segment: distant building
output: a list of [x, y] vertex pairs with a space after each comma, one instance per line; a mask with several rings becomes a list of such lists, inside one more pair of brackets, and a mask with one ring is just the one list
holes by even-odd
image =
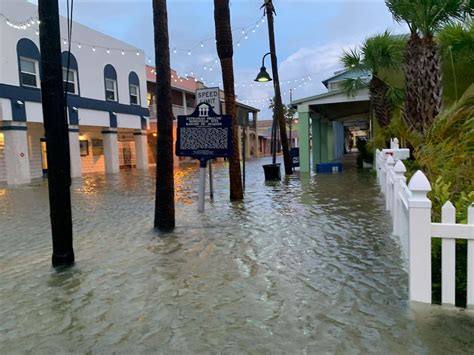
[[367, 135], [370, 130], [371, 124], [369, 109], [369, 101], [368, 88], [361, 89], [353, 95], [347, 95], [343, 90], [342, 84], [344, 80], [358, 78], [366, 81], [370, 80], [370, 73], [353, 70], [343, 70], [337, 72], [331, 77], [323, 81], [329, 92], [292, 101], [292, 105], [297, 109], [299, 122], [298, 127], [300, 154], [300, 171], [309, 172], [311, 168], [315, 169], [317, 163], [329, 162], [341, 159], [348, 147], [350, 139], [357, 135]]
[[[69, 129], [71, 168], [71, 177], [80, 177], [83, 173], [96, 172], [116, 173], [122, 167], [148, 168], [147, 141], [146, 130], [149, 113], [146, 94], [146, 82], [143, 52], [137, 48], [74, 22], [70, 55], [66, 38], [61, 41], [64, 85], [68, 93], [67, 114]], [[0, 180], [12, 184], [30, 183], [31, 179], [42, 177], [47, 171], [46, 151], [40, 85], [41, 79], [39, 42], [37, 18], [38, 8], [27, 1], [0, 1], [0, 12], [6, 17], [0, 17], [0, 158]], [[63, 38], [67, 32], [66, 18], [60, 17], [60, 25]], [[66, 68], [70, 62], [69, 76]]]

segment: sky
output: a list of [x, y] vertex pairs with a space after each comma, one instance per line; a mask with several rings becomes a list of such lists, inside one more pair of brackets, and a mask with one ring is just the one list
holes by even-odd
[[[407, 29], [394, 21], [383, 0], [358, 1], [352, 0], [273, 0], [276, 11], [275, 24], [276, 45], [283, 102], [288, 105], [290, 88], [294, 99], [315, 95], [327, 91], [321, 81], [333, 75], [335, 71], [341, 69], [339, 58], [343, 51], [360, 45], [367, 37], [389, 29], [392, 33], [407, 33]], [[199, 79], [203, 78], [207, 86], [216, 86], [223, 82], [214, 41], [215, 35], [212, 0], [168, 0], [168, 19], [172, 67], [181, 75], [192, 74]], [[263, 11], [260, 7], [264, 0], [231, 0], [231, 24], [233, 29], [234, 53], [234, 70], [237, 96], [247, 104], [262, 109], [258, 119], [271, 119], [271, 113], [268, 109], [268, 101], [273, 95], [273, 86], [269, 84], [260, 84], [253, 81], [259, 71], [263, 55], [269, 51], [267, 22], [262, 22]], [[74, 20], [80, 23], [142, 49], [154, 64], [152, 0], [74, 0]], [[60, 13], [66, 15], [66, 0], [60, 0]], [[270, 73], [271, 64], [267, 56], [266, 66]]]

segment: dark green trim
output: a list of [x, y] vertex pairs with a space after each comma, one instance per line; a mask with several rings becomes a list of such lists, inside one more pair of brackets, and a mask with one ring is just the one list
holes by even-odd
[[27, 127], [25, 126], [0, 126], [0, 131], [8, 131], [12, 130], [23, 131], [27, 131]]

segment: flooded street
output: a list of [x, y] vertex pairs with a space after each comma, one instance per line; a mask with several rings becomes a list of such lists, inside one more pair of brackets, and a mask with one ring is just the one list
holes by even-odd
[[372, 174], [351, 169], [337, 175], [295, 176], [273, 183], [265, 183], [261, 166], [268, 158], [248, 162], [245, 202], [229, 203], [227, 169], [223, 164], [215, 166], [215, 202], [206, 201], [205, 214], [197, 214], [197, 166], [183, 167], [176, 172], [176, 231], [160, 236], [152, 228], [154, 209], [154, 178], [152, 170], [146, 175], [136, 171], [126, 171], [114, 176], [92, 175], [73, 181], [72, 190], [76, 267], [59, 274], [50, 268], [51, 246], [46, 181], [14, 189], [0, 188], [0, 353], [150, 353], [302, 354], [325, 353], [474, 353], [474, 313], [408, 304], [408, 280], [397, 239], [391, 235], [391, 222]]

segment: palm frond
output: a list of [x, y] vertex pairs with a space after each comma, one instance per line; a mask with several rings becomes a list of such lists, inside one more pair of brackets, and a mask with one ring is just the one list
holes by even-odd
[[354, 97], [359, 90], [363, 89], [368, 88], [368, 82], [361, 77], [357, 77], [359, 78], [350, 78], [343, 80], [341, 84], [342, 90], [343, 92], [347, 94], [347, 96]]
[[348, 70], [352, 70], [357, 69], [362, 70], [363, 65], [363, 61], [361, 55], [361, 53], [356, 48], [345, 51], [344, 49], [342, 56], [340, 57], [340, 61], [344, 68]]

